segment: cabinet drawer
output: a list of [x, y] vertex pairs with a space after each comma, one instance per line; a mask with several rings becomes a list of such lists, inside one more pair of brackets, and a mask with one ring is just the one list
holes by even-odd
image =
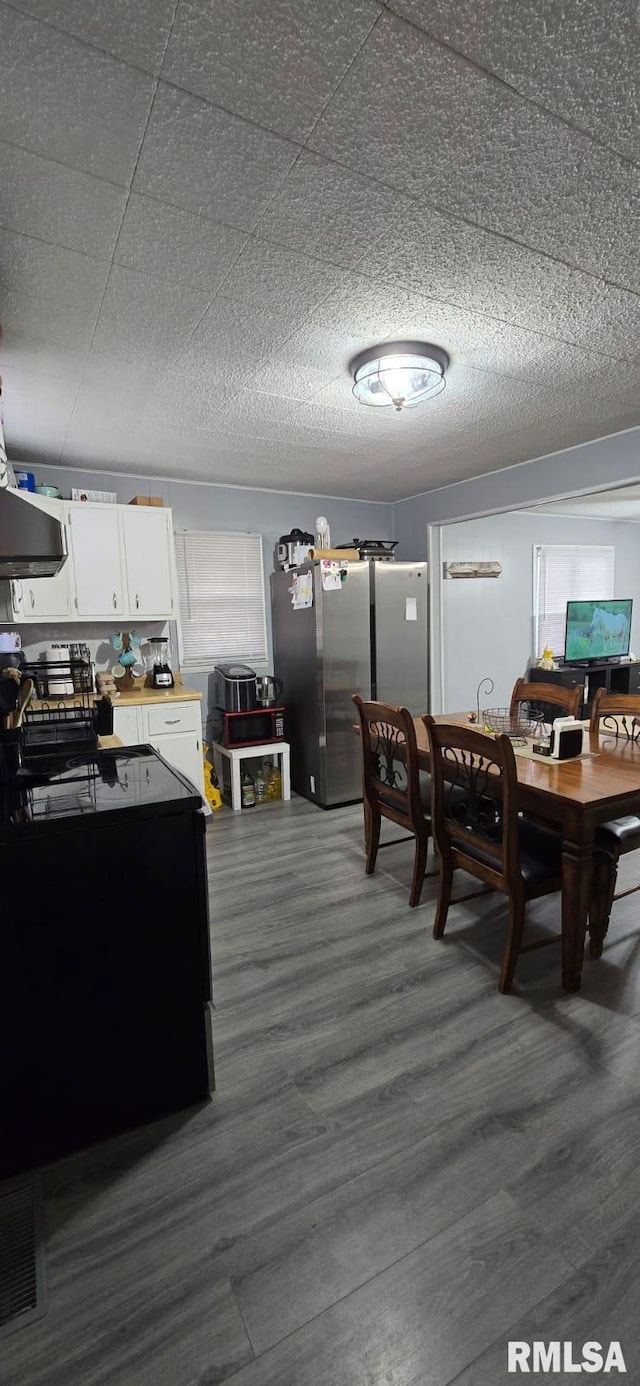
[[164, 705], [151, 705], [146, 708], [149, 736], [167, 735], [182, 732], [200, 733], [201, 725], [200, 702], [192, 702], [169, 702]]

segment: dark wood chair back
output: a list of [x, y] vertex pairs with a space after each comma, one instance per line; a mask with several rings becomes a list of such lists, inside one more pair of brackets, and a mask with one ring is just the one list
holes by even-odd
[[469, 856], [486, 866], [485, 880], [504, 890], [517, 889], [520, 879], [517, 818], [517, 775], [513, 749], [507, 736], [492, 737], [468, 727], [434, 722], [430, 717], [424, 717], [430, 744], [432, 791], [432, 833], [440, 855], [460, 865], [459, 857]]
[[511, 697], [510, 712], [512, 717], [516, 715], [521, 704], [544, 705], [556, 707], [568, 716], [580, 717], [584, 700], [584, 685], [580, 685], [575, 688], [567, 688], [559, 684], [528, 682], [522, 677], [516, 681]]
[[640, 743], [640, 695], [612, 693], [601, 687], [596, 693], [591, 710], [590, 732], [605, 732], [616, 739], [623, 739], [630, 742]]
[[420, 781], [415, 730], [412, 716], [408, 710], [380, 702], [365, 702], [357, 694], [353, 698], [360, 720], [362, 741], [364, 797], [374, 812], [381, 813], [414, 834], [425, 836], [425, 817], [420, 795]]

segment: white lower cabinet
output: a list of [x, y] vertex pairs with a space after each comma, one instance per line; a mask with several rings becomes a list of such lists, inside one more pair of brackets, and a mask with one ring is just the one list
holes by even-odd
[[141, 718], [139, 714], [143, 711], [137, 706], [128, 707], [117, 703], [114, 706], [114, 732], [122, 741], [125, 746], [143, 744], [144, 738], [141, 727]]
[[202, 752], [200, 738], [196, 739], [191, 735], [178, 733], [174, 735], [149, 737], [149, 742], [173, 767], [188, 778], [198, 789], [202, 794], [203, 790]]
[[204, 782], [201, 715], [200, 702], [195, 700], [184, 701], [172, 700], [165, 703], [128, 706], [117, 701], [114, 705], [114, 734], [121, 738], [123, 745], [150, 744], [179, 772], [186, 776], [204, 796]]

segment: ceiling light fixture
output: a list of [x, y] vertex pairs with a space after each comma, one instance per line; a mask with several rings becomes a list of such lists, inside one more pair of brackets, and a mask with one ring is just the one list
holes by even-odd
[[412, 407], [441, 392], [445, 387], [445, 372], [449, 364], [449, 357], [443, 349], [424, 342], [414, 341], [401, 341], [375, 346], [360, 353], [350, 362], [350, 370], [354, 377], [353, 393], [360, 403], [376, 407], [393, 406], [398, 412], [405, 408]]

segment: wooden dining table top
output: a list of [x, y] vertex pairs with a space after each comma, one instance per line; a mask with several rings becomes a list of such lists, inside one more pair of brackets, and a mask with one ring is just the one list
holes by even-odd
[[[518, 785], [542, 795], [549, 795], [585, 808], [614, 804], [619, 813], [626, 795], [636, 807], [640, 798], [640, 745], [621, 737], [616, 739], [611, 732], [604, 731], [590, 735], [590, 754], [562, 762], [548, 757], [531, 758], [515, 754]], [[429, 770], [429, 748], [427, 731], [421, 717], [414, 718], [420, 768]], [[468, 712], [434, 715], [435, 722], [462, 725], [473, 730], [482, 730], [469, 721]]]

